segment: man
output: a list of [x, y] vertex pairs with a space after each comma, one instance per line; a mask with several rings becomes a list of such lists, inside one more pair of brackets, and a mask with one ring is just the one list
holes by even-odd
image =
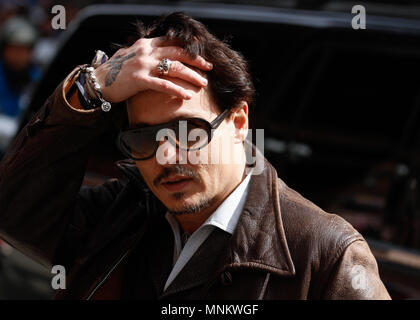
[[[0, 173], [0, 234], [8, 242], [45, 265], [65, 265], [68, 274], [67, 287], [58, 294], [59, 298], [82, 299], [112, 299], [127, 298], [150, 299], [390, 299], [379, 277], [376, 262], [363, 237], [339, 216], [326, 213], [288, 187], [278, 178], [275, 170], [254, 147], [255, 160], [263, 162], [263, 170], [247, 168], [245, 141], [248, 129], [248, 105], [252, 102], [254, 91], [246, 63], [240, 55], [210, 34], [202, 24], [181, 13], [175, 13], [162, 18], [150, 28], [141, 30], [141, 38], [132, 45], [119, 50], [106, 62], [93, 69], [76, 68], [57, 89], [38, 113], [23, 130], [1, 164]], [[115, 179], [95, 188], [80, 188], [90, 148], [125, 111], [116, 107], [105, 113], [108, 102], [127, 101], [128, 127], [119, 136], [119, 145], [123, 153], [134, 161], [118, 164], [128, 178], [124, 181]], [[88, 103], [96, 94], [81, 79], [83, 75], [91, 79], [101, 93], [93, 110]], [[183, 128], [191, 135], [196, 128], [207, 134], [193, 143], [180, 139]], [[71, 93], [75, 80], [80, 93]], [[223, 156], [229, 151], [232, 157], [226, 162]], [[163, 141], [157, 136], [164, 130]]]

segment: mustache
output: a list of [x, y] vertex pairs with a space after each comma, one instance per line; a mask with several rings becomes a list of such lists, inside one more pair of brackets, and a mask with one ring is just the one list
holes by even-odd
[[157, 176], [153, 181], [153, 184], [157, 187], [160, 183], [162, 180], [167, 178], [173, 174], [178, 174], [186, 176], [195, 180], [199, 182], [201, 182], [201, 180], [198, 174], [194, 171], [184, 166], [178, 165], [174, 165], [169, 167], [164, 167], [162, 173]]

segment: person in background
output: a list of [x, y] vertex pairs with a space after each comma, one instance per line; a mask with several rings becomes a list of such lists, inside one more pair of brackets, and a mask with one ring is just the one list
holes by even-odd
[[0, 31], [0, 113], [7, 116], [15, 118], [19, 116], [24, 107], [22, 99], [31, 84], [39, 80], [41, 73], [40, 69], [32, 63], [32, 54], [33, 48], [37, 39], [37, 34], [34, 27], [22, 17], [13, 17], [6, 21]]
[[18, 117], [24, 109], [26, 105], [25, 101], [31, 86], [41, 78], [41, 70], [32, 61], [32, 56], [33, 48], [37, 40], [37, 33], [34, 27], [28, 21], [21, 17], [17, 16], [10, 18], [5, 22], [0, 30], [0, 158], [9, 143], [11, 138], [15, 135], [18, 125]]

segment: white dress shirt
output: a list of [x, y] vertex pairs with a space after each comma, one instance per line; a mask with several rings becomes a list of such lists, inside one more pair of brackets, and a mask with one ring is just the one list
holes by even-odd
[[181, 232], [179, 224], [173, 215], [168, 212], [166, 213], [166, 217], [174, 233], [174, 266], [165, 284], [164, 291], [168, 287], [183, 268], [201, 245], [216, 227], [229, 233], [233, 234], [244, 206], [248, 190], [251, 174], [249, 174], [241, 183], [224, 201], [214, 212], [188, 239], [183, 248], [182, 247]]

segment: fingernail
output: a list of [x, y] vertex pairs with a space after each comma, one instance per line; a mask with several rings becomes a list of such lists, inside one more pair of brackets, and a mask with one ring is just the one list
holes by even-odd
[[209, 67], [210, 69], [213, 68], [213, 64], [209, 62], [207, 62], [208, 69]]
[[208, 82], [207, 79], [203, 78], [201, 81], [204, 86], [207, 86]]
[[185, 99], [189, 100], [190, 98], [191, 100], [192, 96], [190, 93], [186, 93], [188, 94], [185, 94]]

